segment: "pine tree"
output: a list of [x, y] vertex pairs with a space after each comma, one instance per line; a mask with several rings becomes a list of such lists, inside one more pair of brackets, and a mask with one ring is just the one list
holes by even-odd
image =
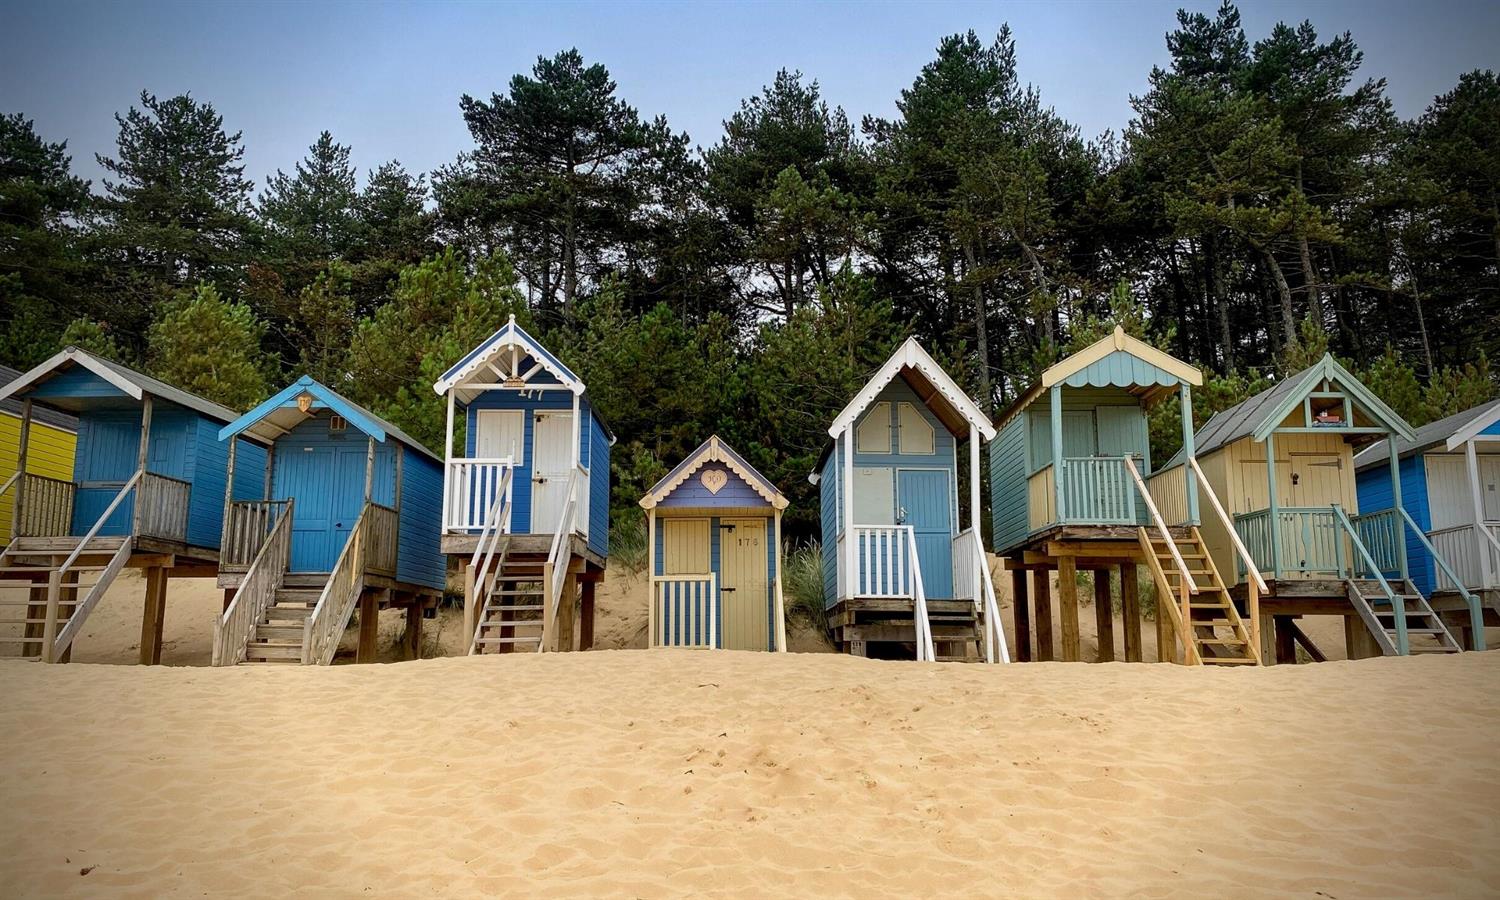
[[272, 362], [260, 351], [266, 328], [248, 306], [222, 299], [217, 289], [205, 282], [162, 306], [148, 333], [147, 364], [150, 372], [162, 380], [237, 411], [244, 411], [268, 396], [276, 377]]

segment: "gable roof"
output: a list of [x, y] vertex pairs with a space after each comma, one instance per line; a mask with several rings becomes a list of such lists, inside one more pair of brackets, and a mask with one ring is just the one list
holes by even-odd
[[[1238, 404], [1216, 413], [1194, 436], [1195, 456], [1202, 457], [1247, 436], [1262, 442], [1289, 415], [1298, 408], [1308, 393], [1325, 379], [1336, 381], [1364, 411], [1390, 432], [1409, 440], [1415, 439], [1415, 433], [1409, 425], [1328, 353], [1318, 362]], [[1181, 464], [1184, 453], [1180, 450], [1162, 469]]]
[[224, 423], [233, 421], [237, 416], [234, 411], [123, 365], [96, 355], [75, 346], [69, 346], [0, 389], [0, 401], [10, 399], [37, 385], [66, 367], [81, 366], [133, 399], [141, 400], [146, 393], [187, 408]]
[[1077, 387], [1117, 387], [1138, 389], [1149, 398], [1183, 383], [1196, 387], [1203, 383], [1202, 373], [1198, 368], [1125, 333], [1123, 327], [1117, 325], [1112, 333], [1056, 363], [1043, 372], [1039, 380], [1026, 390], [995, 420], [998, 427], [1002, 427], [1052, 387], [1058, 385]]
[[[432, 387], [441, 396], [454, 389], [459, 388], [472, 377], [490, 366], [496, 358], [509, 349], [519, 351], [534, 360], [537, 366], [554, 376], [561, 384], [578, 395], [585, 394], [585, 385], [573, 372], [516, 323], [515, 316], [511, 315], [507, 323], [450, 368]], [[472, 400], [473, 391], [461, 392], [460, 402], [466, 403]]]
[[[284, 435], [301, 422], [325, 408], [344, 418], [348, 423], [380, 443], [390, 437], [436, 461], [438, 457], [417, 441], [392, 424], [350, 401], [309, 376], [304, 376], [221, 429], [218, 436], [221, 441], [241, 434], [270, 443]], [[307, 411], [301, 409], [297, 400], [305, 394], [311, 398]]]
[[[1397, 439], [1395, 443], [1399, 457], [1406, 458], [1440, 445], [1449, 451], [1455, 450], [1469, 438], [1500, 419], [1500, 398], [1416, 428], [1414, 440]], [[1383, 439], [1361, 451], [1354, 459], [1356, 470], [1360, 471], [1389, 462], [1391, 439]]]
[[996, 432], [989, 419], [913, 337], [906, 340], [836, 417], [827, 434], [835, 439], [851, 426], [878, 396], [882, 390], [898, 376], [903, 378], [950, 432], [961, 438], [967, 437], [969, 425], [974, 427], [986, 441], [993, 439]]
[[[32, 413], [33, 422], [76, 433], [78, 426], [77, 417], [67, 413], [34, 403]], [[11, 397], [0, 402], [0, 412], [11, 414], [19, 418], [23, 411], [23, 402], [19, 399]], [[21, 371], [7, 366], [0, 365], [0, 384], [9, 384], [24, 375]]]
[[779, 489], [715, 434], [702, 444], [652, 487], [639, 502], [644, 509], [652, 509], [683, 484], [704, 465], [710, 462], [722, 463], [741, 478], [758, 494], [778, 510], [786, 508], [788, 501]]

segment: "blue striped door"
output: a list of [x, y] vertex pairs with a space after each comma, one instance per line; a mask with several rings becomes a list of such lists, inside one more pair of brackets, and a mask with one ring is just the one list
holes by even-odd
[[366, 447], [341, 447], [336, 450], [336, 468], [332, 482], [333, 498], [333, 538], [331, 552], [327, 559], [325, 571], [331, 571], [351, 532], [363, 507], [365, 473], [367, 461]]
[[947, 470], [898, 470], [897, 488], [899, 505], [905, 514], [902, 524], [913, 526], [925, 592], [928, 598], [952, 598], [954, 591], [952, 575], [952, 547], [951, 489]]
[[[94, 413], [85, 418], [84, 433], [79, 443], [75, 473], [80, 484], [75, 496], [73, 530], [80, 537], [96, 522], [134, 472], [139, 455], [140, 421], [138, 414]], [[133, 497], [124, 500], [101, 529], [100, 535], [116, 536], [128, 533], [133, 514]]]
[[276, 454], [272, 493], [277, 499], [295, 499], [290, 570], [296, 572], [324, 572], [331, 570], [333, 534], [333, 504], [332, 475], [334, 464], [333, 448], [304, 448], [294, 447]]

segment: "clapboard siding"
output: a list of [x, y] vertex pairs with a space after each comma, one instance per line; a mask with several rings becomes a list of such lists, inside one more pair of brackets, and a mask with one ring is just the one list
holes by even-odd
[[[194, 436], [196, 468], [190, 491], [188, 527], [188, 544], [216, 549], [220, 547], [223, 523], [224, 491], [228, 460], [227, 443], [218, 440], [219, 423], [201, 417], [196, 424]], [[267, 451], [262, 445], [239, 438], [236, 450], [234, 500], [262, 500], [264, 496]]]
[[[77, 437], [75, 432], [41, 424], [33, 420], [29, 430], [27, 461], [27, 471], [32, 474], [63, 480], [71, 480], [74, 471]], [[19, 461], [20, 417], [0, 413], [0, 484], [16, 472]], [[0, 545], [7, 543], [12, 535], [15, 487], [0, 496]]]
[[825, 607], [832, 607], [837, 601], [837, 538], [842, 526], [841, 520], [842, 510], [840, 481], [842, 469], [841, 464], [843, 449], [841, 443], [836, 445], [825, 461], [819, 483], [820, 493], [821, 555]]
[[[1425, 458], [1419, 454], [1401, 460], [1400, 469], [1402, 505], [1424, 532], [1432, 528]], [[1393, 508], [1394, 502], [1389, 462], [1357, 473], [1356, 484], [1359, 509], [1367, 513]], [[1435, 588], [1435, 564], [1431, 555], [1418, 537], [1403, 522], [1402, 529], [1405, 539], [1409, 573], [1419, 591], [1429, 596]]]
[[609, 436], [602, 423], [594, 413], [591, 404], [585, 400], [581, 407], [589, 412], [585, 419], [587, 434], [585, 445], [587, 452], [587, 465], [590, 473], [589, 522], [588, 544], [591, 550], [602, 557], [607, 557], [609, 545], [611, 493], [610, 489], [611, 469]]
[[445, 586], [445, 560], [440, 550], [442, 485], [443, 479], [441, 465], [424, 454], [404, 447], [402, 462], [402, 484], [399, 513], [398, 562], [398, 581], [440, 589]]
[[997, 550], [1006, 550], [1024, 539], [1028, 532], [1027, 453], [1025, 415], [1014, 418], [1003, 428], [988, 448], [991, 489], [993, 544]]

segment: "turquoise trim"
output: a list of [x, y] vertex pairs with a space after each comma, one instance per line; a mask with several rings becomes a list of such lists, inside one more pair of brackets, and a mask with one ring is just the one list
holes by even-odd
[[[1315, 385], [1325, 379], [1334, 380], [1386, 429], [1410, 441], [1416, 441], [1416, 434], [1409, 424], [1370, 391], [1329, 354], [1325, 356], [1309, 370], [1296, 376], [1305, 380], [1301, 383]], [[1295, 429], [1278, 428], [1279, 424], [1304, 403], [1307, 397], [1316, 392], [1297, 390], [1261, 418], [1252, 435], [1259, 442], [1275, 431], [1289, 432]], [[1367, 433], [1368, 429], [1349, 428], [1315, 429], [1319, 431], [1337, 431], [1341, 433]]]
[[369, 437], [381, 442], [386, 441], [387, 431], [360, 408], [347, 401], [309, 376], [304, 376], [229, 424], [220, 429], [218, 436], [221, 441], [240, 434], [278, 409], [296, 407], [295, 398], [304, 393], [310, 394], [326, 408], [332, 410]]

